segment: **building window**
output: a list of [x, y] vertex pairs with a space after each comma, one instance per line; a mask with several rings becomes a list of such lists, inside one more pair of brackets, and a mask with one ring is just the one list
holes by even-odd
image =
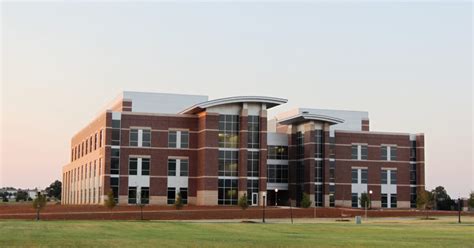
[[151, 145], [151, 130], [147, 129], [131, 129], [130, 132], [130, 146], [143, 147], [150, 147]]
[[168, 187], [167, 192], [167, 204], [174, 204], [176, 199], [176, 189], [171, 187]]
[[381, 174], [381, 184], [387, 184], [388, 176], [387, 170], [382, 169]]
[[395, 185], [397, 184], [397, 171], [395, 170], [390, 170], [390, 184]]
[[382, 208], [386, 208], [388, 207], [387, 194], [381, 194], [381, 206]]
[[[168, 176], [178, 176], [176, 175], [183, 176], [188, 176], [189, 172], [189, 161], [186, 159], [168, 159]], [[179, 168], [179, 172], [178, 170]]]
[[393, 208], [397, 208], [397, 195], [395, 194], [391, 194], [390, 197], [390, 207]]
[[351, 198], [352, 207], [355, 208], [357, 208], [359, 206], [358, 203], [359, 199], [358, 198], [358, 194], [356, 193], [352, 193]]
[[142, 142], [141, 146], [144, 147], [150, 147], [151, 145], [151, 130], [147, 129], [143, 129], [142, 132]]
[[238, 179], [218, 179], [218, 204], [221, 205], [236, 205], [237, 203], [238, 191], [237, 192]]
[[268, 149], [268, 153], [267, 157], [268, 159], [283, 160], [288, 160], [288, 147], [286, 146], [268, 146], [267, 149]]
[[353, 160], [357, 160], [359, 159], [358, 152], [358, 147], [360, 146], [356, 145], [352, 145], [351, 150], [351, 157]]
[[169, 131], [168, 136], [168, 147], [175, 148], [177, 147], [177, 131]]
[[180, 188], [179, 191], [180, 196], [183, 204], [187, 204], [188, 202], [188, 188]]
[[143, 204], [149, 204], [149, 187], [142, 187], [141, 190], [140, 195], [141, 195], [140, 199], [140, 203]]
[[247, 176], [250, 177], [258, 177], [259, 175], [259, 152], [257, 151], [248, 151], [247, 157]]
[[411, 141], [410, 152], [410, 161], [416, 161], [416, 141]]
[[390, 148], [390, 161], [396, 161], [397, 159], [397, 147], [393, 146], [391, 147]]
[[385, 161], [396, 161], [397, 157], [397, 147], [395, 146], [381, 146], [381, 159]]
[[131, 129], [130, 132], [130, 146], [139, 146], [138, 143], [138, 129]]
[[415, 185], [417, 184], [416, 175], [416, 164], [410, 164], [410, 184]]
[[337, 162], [333, 161], [329, 161], [329, 182], [333, 182], [334, 184], [335, 180], [335, 163]]
[[367, 160], [368, 156], [368, 147], [367, 145], [353, 144], [351, 150], [351, 158], [355, 160]]
[[119, 170], [120, 168], [119, 164], [120, 158], [120, 149], [112, 148], [111, 151], [111, 165], [110, 174], [119, 174]]
[[170, 130], [168, 133], [168, 147], [173, 148], [188, 148], [189, 146], [189, 132], [187, 131], [176, 131]]
[[114, 199], [117, 203], [118, 201], [119, 179], [118, 177], [111, 177], [110, 180], [110, 186], [113, 193]]
[[259, 127], [260, 117], [258, 116], [249, 115], [248, 118], [248, 148], [259, 148], [260, 143], [259, 140]]
[[219, 151], [219, 176], [238, 176], [238, 152], [236, 151]]
[[358, 182], [358, 169], [352, 169], [351, 172], [352, 183], [355, 184], [359, 183]]
[[137, 187], [129, 187], [128, 194], [128, 203], [131, 204], [136, 204], [137, 202]]
[[386, 146], [381, 146], [381, 159], [385, 161], [388, 160], [388, 147]]
[[102, 139], [103, 133], [102, 135], [103, 131], [101, 130], [100, 129], [99, 136], [99, 147], [102, 147]]
[[323, 180], [323, 171], [322, 162], [321, 160], [317, 160], [316, 162], [315, 160], [315, 175], [314, 173], [315, 177], [315, 182], [322, 182]]
[[180, 176], [188, 176], [188, 169], [189, 165], [188, 160], [184, 160], [182, 159], [178, 162], [180, 162]]
[[268, 175], [267, 182], [272, 183], [288, 183], [288, 165], [270, 164], [268, 164], [267, 167]]
[[189, 132], [185, 131], [180, 131], [180, 148], [188, 148], [189, 146]]
[[361, 145], [360, 148], [360, 159], [358, 160], [367, 160], [368, 156], [368, 146], [366, 145]]
[[410, 187], [410, 206], [411, 208], [415, 208], [417, 207], [416, 200], [417, 202], [416, 196], [417, 198], [417, 191], [416, 187]]
[[323, 130], [315, 130], [315, 158], [323, 158]]
[[92, 137], [92, 135], [89, 139], [89, 150], [90, 148], [89, 152], [92, 152], [93, 149], [91, 148], [93, 148], [92, 143], [93, 145]]
[[323, 186], [324, 185], [319, 184], [315, 185], [315, 205], [319, 207], [322, 207], [323, 205]]
[[138, 159], [136, 158], [129, 158], [129, 175], [137, 175], [138, 161]]
[[329, 154], [330, 158], [335, 158], [335, 137], [329, 137]]
[[368, 169], [361, 169], [361, 183], [363, 184], [367, 184], [368, 182]]
[[112, 120], [112, 136], [111, 140], [112, 145], [120, 145], [120, 131], [121, 121], [119, 120]]
[[395, 170], [387, 170], [383, 169], [382, 171], [381, 178], [381, 184], [386, 184], [391, 183], [389, 184], [396, 185], [397, 183], [397, 171]]
[[98, 149], [97, 148], [97, 133], [95, 133], [94, 140], [94, 150]]
[[335, 186], [334, 184], [330, 184], [329, 187], [329, 206], [331, 207], [335, 207]]
[[297, 132], [296, 135], [296, 155], [297, 159], [301, 159], [304, 158], [304, 134], [301, 132]]
[[148, 158], [142, 158], [141, 161], [141, 175], [150, 175], [150, 159]]
[[176, 159], [169, 159], [168, 162], [168, 176], [176, 176]]
[[219, 135], [218, 133], [219, 141], [219, 147], [224, 148], [238, 148], [239, 140], [239, 116], [237, 115], [220, 115], [219, 118]]
[[85, 153], [87, 156], [88, 152], [89, 149], [88, 148], [88, 143], [86, 140], [85, 145], [86, 145], [85, 148]]

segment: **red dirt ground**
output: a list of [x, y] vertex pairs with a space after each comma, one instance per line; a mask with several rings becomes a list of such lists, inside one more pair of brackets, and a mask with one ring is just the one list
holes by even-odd
[[[251, 207], [244, 211], [237, 207], [221, 207], [187, 206], [180, 210], [176, 210], [174, 207], [160, 206], [145, 206], [143, 210], [144, 219], [151, 220], [181, 220], [218, 219], [257, 219], [262, 218], [263, 210], [261, 207]], [[41, 211], [41, 218], [47, 220], [100, 220], [105, 219], [109, 220], [113, 219], [132, 220], [140, 219], [140, 209], [136, 206], [118, 206], [111, 211], [103, 206], [78, 206], [48, 205]], [[0, 206], [0, 219], [35, 219], [35, 211], [30, 204], [5, 204]], [[326, 218], [338, 218], [342, 215], [347, 218], [358, 215], [362, 216], [366, 215], [364, 210], [344, 208], [316, 208], [316, 216]], [[368, 210], [368, 217], [394, 217], [425, 216], [426, 212], [414, 210], [388, 210]], [[291, 212], [289, 208], [266, 207], [265, 212], [266, 218], [290, 218]], [[301, 208], [293, 208], [293, 218], [313, 218], [315, 213], [314, 208], [303, 209]], [[429, 216], [438, 216], [457, 215], [457, 211], [430, 211]], [[474, 216], [474, 213], [462, 213], [466, 215]]]

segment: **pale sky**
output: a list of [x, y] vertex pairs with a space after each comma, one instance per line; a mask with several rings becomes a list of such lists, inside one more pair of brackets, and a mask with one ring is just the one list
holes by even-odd
[[473, 25], [472, 4], [468, 2], [380, 3], [371, 2], [237, 3], [165, 3], [151, 2], [139, 3], [95, 2], [55, 3], [9, 3], [1, 2], [1, 143], [0, 186], [29, 187], [44, 187], [61, 177], [61, 168], [69, 161], [71, 137], [92, 119], [103, 106], [123, 90], [181, 93], [210, 95], [210, 99], [235, 95], [264, 95], [288, 98], [289, 102], [269, 114], [295, 107], [343, 109], [369, 111], [372, 131], [425, 132], [426, 178], [428, 190], [443, 184], [452, 197], [465, 196], [474, 189], [472, 107]]

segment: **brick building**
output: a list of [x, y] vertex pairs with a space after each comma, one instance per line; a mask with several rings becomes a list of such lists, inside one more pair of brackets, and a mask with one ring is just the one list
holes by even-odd
[[358, 200], [362, 193], [369, 193], [374, 208], [406, 208], [415, 207], [417, 189], [424, 189], [424, 134], [373, 132], [369, 130], [368, 112], [312, 109], [299, 108], [278, 114], [273, 118], [267, 120], [267, 110], [286, 103], [286, 99], [256, 96], [233, 97], [211, 100], [207, 96], [153, 93], [124, 92], [71, 140], [71, 162], [63, 167], [62, 204], [102, 204], [108, 192], [112, 191], [117, 202], [124, 205], [137, 203], [165, 205], [174, 203], [178, 193], [186, 204], [205, 205], [236, 205], [239, 197], [246, 194], [251, 205], [274, 204], [286, 205], [290, 199], [299, 206], [303, 193], [307, 193], [316, 206], [333, 207], [337, 206], [360, 207]]

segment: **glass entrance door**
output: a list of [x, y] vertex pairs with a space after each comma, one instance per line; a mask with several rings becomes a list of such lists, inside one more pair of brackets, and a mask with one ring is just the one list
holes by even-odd
[[252, 206], [257, 206], [258, 204], [258, 193], [252, 193]]

